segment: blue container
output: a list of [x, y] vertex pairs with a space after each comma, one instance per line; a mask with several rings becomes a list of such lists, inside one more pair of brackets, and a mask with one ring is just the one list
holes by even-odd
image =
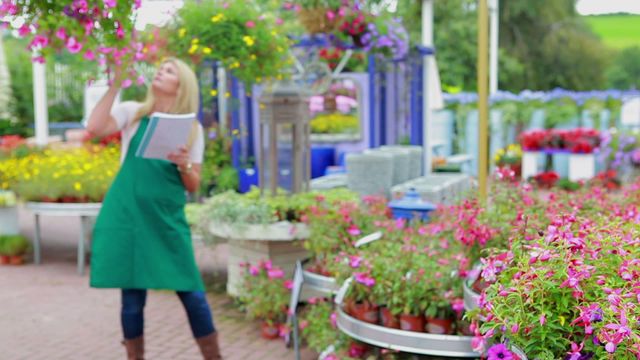
[[413, 188], [412, 188], [407, 191], [402, 199], [393, 200], [388, 203], [389, 209], [390, 207], [394, 218], [411, 220], [418, 219], [424, 221], [429, 221], [429, 214], [437, 208], [437, 206], [431, 203], [422, 200], [419, 193]]
[[335, 148], [327, 146], [312, 146], [311, 151], [311, 177], [316, 178], [324, 175], [327, 167], [335, 165]]
[[249, 192], [252, 186], [259, 186], [259, 180], [258, 167], [254, 168], [247, 168], [239, 169], [239, 192], [244, 193]]

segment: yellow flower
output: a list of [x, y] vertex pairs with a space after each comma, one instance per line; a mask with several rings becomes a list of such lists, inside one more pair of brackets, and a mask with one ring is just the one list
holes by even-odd
[[241, 64], [237, 61], [236, 61], [230, 65], [230, 69], [238, 68], [240, 65]]
[[564, 325], [566, 320], [565, 317], [561, 316], [559, 316], [560, 324], [563, 326]]
[[282, 80], [282, 78], [283, 78], [281, 74], [278, 74], [276, 77], [277, 80]]
[[255, 60], [256, 59], [256, 55], [255, 54], [251, 54], [250, 57], [251, 60]]
[[74, 189], [78, 191], [80, 191], [82, 188], [82, 184], [79, 182], [75, 182], [74, 185]]
[[226, 98], [229, 98], [231, 96], [230, 92], [226, 92], [225, 95]]
[[277, 52], [283, 52], [283, 48], [279, 46], [276, 48]]
[[193, 45], [192, 45], [188, 51], [189, 54], [193, 54], [198, 50], [199, 46], [195, 44]]
[[191, 40], [191, 44], [198, 44], [199, 42], [199, 38], [194, 38]]
[[217, 90], [213, 89], [210, 91], [210, 95], [214, 97], [217, 96], [218, 93]]
[[256, 79], [256, 83], [257, 81], [258, 83], [262, 81], [262, 78], [260, 77], [256, 77], [255, 81]]
[[250, 36], [245, 36], [247, 35], [243, 36], [243, 40], [246, 44], [248, 46], [253, 46], [255, 42], [255, 40]]
[[203, 53], [207, 55], [211, 53], [212, 51], [212, 49], [208, 47], [204, 47], [203, 49]]
[[237, 129], [233, 129], [232, 131], [232, 135], [237, 135], [239, 134], [239, 130]]
[[262, 103], [260, 103], [259, 106], [260, 109], [265, 109], [265, 105]]
[[179, 31], [179, 37], [182, 38], [186, 35], [186, 30], [185, 28], [181, 28]]
[[224, 16], [225, 15], [221, 13], [219, 14], [212, 16], [211, 21], [214, 23], [218, 22], [222, 20], [223, 20]]

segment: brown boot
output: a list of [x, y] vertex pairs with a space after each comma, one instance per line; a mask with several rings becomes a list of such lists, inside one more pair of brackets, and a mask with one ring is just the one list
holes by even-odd
[[144, 360], [144, 339], [143, 335], [133, 339], [126, 339], [121, 342], [125, 346], [127, 354], [127, 360]]
[[200, 338], [196, 338], [197, 343], [203, 356], [203, 360], [221, 360], [222, 358], [220, 353], [220, 349], [218, 343], [218, 336], [217, 331], [211, 334]]

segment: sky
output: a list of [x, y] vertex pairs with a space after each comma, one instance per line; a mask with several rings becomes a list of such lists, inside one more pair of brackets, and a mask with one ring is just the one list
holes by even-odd
[[640, 0], [578, 0], [576, 7], [577, 11], [582, 15], [590, 15], [612, 13], [622, 12], [640, 14]]
[[[604, 14], [609, 13], [624, 12], [640, 14], [640, 0], [578, 0], [576, 7], [577, 11], [582, 15]], [[136, 26], [139, 29], [143, 29], [148, 23], [156, 24], [164, 22], [170, 19], [168, 12], [174, 11], [182, 5], [184, 1], [176, 0], [146, 0], [142, 2], [142, 8], [138, 16], [138, 20]], [[504, 2], [509, 0], [500, 0]]]

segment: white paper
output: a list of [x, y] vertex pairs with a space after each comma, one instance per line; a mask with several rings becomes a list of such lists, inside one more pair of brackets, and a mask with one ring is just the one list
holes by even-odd
[[181, 146], [186, 146], [193, 127], [193, 123], [196, 119], [195, 113], [178, 115], [157, 112], [150, 115], [149, 123], [141, 142], [136, 152], [136, 156], [151, 159], [159, 159], [168, 160], [168, 154], [177, 152]]

